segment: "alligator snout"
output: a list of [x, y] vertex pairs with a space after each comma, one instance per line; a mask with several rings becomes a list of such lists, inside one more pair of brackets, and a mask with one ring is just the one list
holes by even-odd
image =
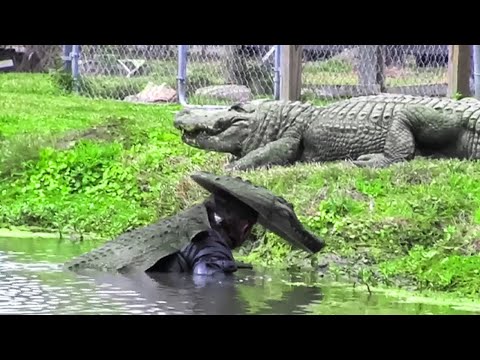
[[184, 120], [184, 116], [189, 115], [191, 110], [185, 109], [183, 110], [182, 110], [177, 113], [173, 124], [175, 128], [180, 129], [185, 129], [188, 127], [188, 123]]
[[175, 128], [181, 130], [185, 129], [185, 125], [187, 124], [182, 121], [183, 120], [176, 118], [178, 119], [175, 119], [173, 124]]
[[181, 110], [176, 114], [181, 115], [187, 115], [191, 113], [191, 110], [187, 108], [185, 108]]
[[212, 111], [198, 110], [183, 109], [176, 114], [173, 124], [175, 128], [187, 133], [195, 132], [199, 132], [216, 133], [221, 129], [216, 129], [221, 123], [216, 116], [212, 116]]

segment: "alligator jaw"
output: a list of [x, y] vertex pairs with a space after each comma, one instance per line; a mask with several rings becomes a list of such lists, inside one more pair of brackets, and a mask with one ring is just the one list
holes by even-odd
[[197, 130], [189, 131], [183, 130], [182, 133], [182, 141], [191, 146], [196, 146], [196, 139], [200, 136], [202, 132], [201, 130]]
[[232, 137], [228, 133], [230, 129], [224, 129], [198, 128], [190, 130], [182, 129], [182, 141], [186, 144], [193, 147], [209, 151], [216, 151], [222, 153], [229, 153], [238, 157], [241, 152], [241, 145], [234, 142], [236, 139], [229, 139]]
[[195, 129], [190, 131], [186, 130], [182, 130], [182, 139], [186, 144], [191, 146], [198, 147], [202, 144], [202, 140], [207, 141], [218, 135], [220, 132], [215, 131], [207, 129]]

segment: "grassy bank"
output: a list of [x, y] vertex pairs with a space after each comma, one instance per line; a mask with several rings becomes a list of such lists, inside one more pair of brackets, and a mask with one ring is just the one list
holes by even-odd
[[[203, 170], [221, 173], [227, 156], [194, 149], [183, 144], [172, 125], [173, 115], [179, 106], [153, 106], [105, 100], [92, 100], [62, 93], [47, 76], [19, 75], [0, 75], [0, 227], [31, 226], [81, 239], [83, 234], [92, 233], [106, 240], [124, 231], [172, 214], [200, 200], [206, 194], [187, 177], [192, 171]], [[299, 267], [323, 269], [326, 262], [330, 262], [329, 275], [340, 278], [347, 275], [362, 283], [442, 291], [465, 296], [478, 296], [480, 285], [478, 274], [480, 266], [480, 167], [474, 162], [417, 160], [378, 171], [351, 167], [345, 164], [307, 165], [235, 174], [267, 187], [292, 202], [306, 225], [325, 238], [328, 247], [323, 254], [311, 258], [298, 251], [293, 251], [275, 236], [256, 229], [257, 240], [241, 250], [240, 255], [256, 264], [279, 267]]]
[[[207, 162], [213, 165], [221, 156], [206, 156], [201, 152], [183, 145], [172, 125], [173, 113], [178, 110], [178, 106], [158, 106], [140, 105], [115, 101], [96, 101], [57, 92], [49, 77], [35, 76], [33, 82], [31, 75], [14, 75], [0, 79], [0, 179], [0, 192], [2, 199], [0, 206], [0, 223], [4, 225], [27, 225], [64, 231], [95, 232], [104, 237], [110, 237], [130, 227], [148, 223], [157, 217], [172, 214], [186, 204], [176, 198], [176, 189], [181, 178], [190, 171], [203, 168]], [[19, 90], [25, 86], [25, 93]], [[10, 84], [11, 92], [5, 84]]]

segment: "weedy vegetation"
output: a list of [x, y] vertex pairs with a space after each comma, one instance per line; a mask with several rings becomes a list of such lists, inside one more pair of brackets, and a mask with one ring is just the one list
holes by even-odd
[[[221, 173], [229, 156], [198, 150], [183, 144], [172, 122], [179, 105], [143, 105], [111, 100], [94, 100], [75, 95], [58, 86], [58, 79], [47, 75], [17, 74], [2, 74], [0, 85], [0, 228], [31, 228], [54, 232], [64, 239], [82, 240], [88, 235], [98, 238], [97, 244], [135, 227], [144, 225], [173, 214], [201, 200], [206, 194], [188, 176], [191, 172], [201, 170]], [[292, 203], [304, 224], [325, 239], [327, 246], [324, 252], [314, 256], [292, 249], [275, 235], [256, 228], [249, 244], [237, 252], [240, 257], [257, 265], [281, 268], [314, 269], [336, 279], [347, 278], [363, 284], [420, 290], [441, 291], [468, 297], [477, 297], [480, 290], [478, 271], [480, 263], [480, 164], [472, 161], [417, 159], [382, 170], [360, 169], [343, 162], [320, 165], [306, 165], [233, 173], [260, 185], [265, 186]]]

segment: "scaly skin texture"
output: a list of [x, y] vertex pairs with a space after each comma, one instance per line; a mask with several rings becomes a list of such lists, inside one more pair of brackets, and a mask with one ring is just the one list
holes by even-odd
[[204, 172], [199, 172], [191, 176], [195, 181], [210, 192], [225, 191], [229, 193], [250, 207], [258, 213], [258, 223], [287, 241], [291, 244], [308, 252], [315, 253], [321, 250], [325, 245], [323, 241], [305, 228], [299, 220], [295, 213], [293, 205], [281, 197], [275, 195], [264, 187], [258, 186], [251, 183], [238, 177], [220, 176]]
[[231, 169], [242, 170], [264, 166], [287, 165], [297, 162], [323, 162], [341, 160], [350, 160], [359, 167], [385, 167], [398, 162], [410, 160], [416, 155], [474, 160], [480, 158], [480, 126], [476, 124], [480, 116], [480, 102], [474, 99], [455, 100], [446, 98], [418, 97], [406, 95], [383, 94], [353, 98], [319, 108], [308, 103], [268, 100], [237, 104], [226, 110], [184, 110], [177, 114], [174, 125], [183, 132], [183, 142], [205, 150], [230, 153], [237, 156], [237, 160], [227, 166]]
[[199, 204], [171, 217], [161, 219], [156, 223], [129, 231], [106, 243], [102, 246], [78, 257], [64, 264], [65, 269], [75, 271], [86, 269], [91, 269], [100, 271], [125, 273], [131, 271], [146, 271], [161, 259], [181, 249], [197, 234], [210, 228], [207, 213], [203, 204]]
[[[194, 206], [176, 215], [160, 220], [156, 223], [127, 232], [88, 253], [81, 255], [64, 265], [65, 269], [75, 271], [86, 269], [123, 273], [149, 270], [161, 259], [182, 249], [199, 233], [211, 229], [205, 202]], [[227, 176], [219, 176], [203, 172], [199, 172], [190, 176], [200, 185], [212, 193], [218, 190], [227, 191], [238, 199], [254, 209], [259, 214], [258, 223], [264, 226], [297, 247], [310, 252], [319, 252], [324, 246], [324, 242], [306, 229], [298, 219], [291, 204], [262, 187], [256, 186], [247, 181]]]

